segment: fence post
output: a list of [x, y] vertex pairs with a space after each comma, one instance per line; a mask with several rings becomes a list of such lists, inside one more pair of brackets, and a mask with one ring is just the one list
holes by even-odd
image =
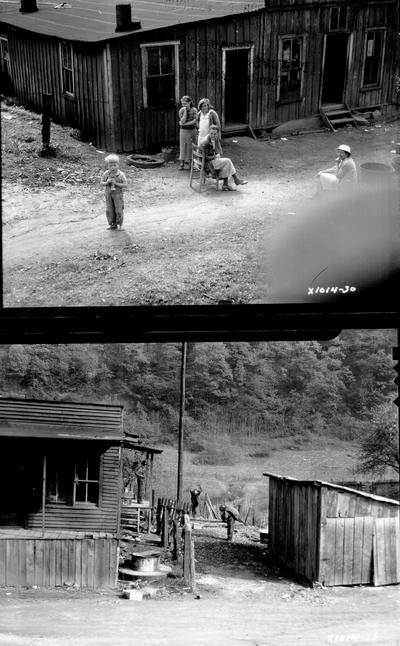
[[174, 561], [181, 561], [182, 556], [181, 545], [181, 538], [182, 534], [181, 531], [181, 518], [179, 514], [173, 519], [173, 552], [172, 556]]
[[52, 93], [42, 93], [42, 128], [41, 132], [42, 136], [42, 149], [40, 154], [43, 156], [55, 156], [56, 149], [50, 145], [51, 116], [51, 107]]
[[183, 529], [184, 543], [183, 572], [184, 581], [191, 589], [193, 591], [195, 584], [195, 569], [194, 548], [194, 544], [192, 538], [192, 530], [189, 515], [185, 513], [184, 518], [184, 525]]
[[161, 531], [161, 527], [162, 509], [162, 499], [158, 498], [157, 508], [156, 517], [156, 531], [157, 535], [160, 535]]
[[168, 549], [169, 543], [169, 510], [167, 506], [163, 506], [162, 527], [162, 545], [163, 549]]

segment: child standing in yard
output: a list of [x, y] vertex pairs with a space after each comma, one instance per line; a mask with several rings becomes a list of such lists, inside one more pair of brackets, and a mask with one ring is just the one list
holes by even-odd
[[114, 154], [110, 154], [104, 159], [108, 169], [102, 174], [100, 184], [105, 187], [106, 211], [106, 215], [108, 223], [108, 229], [114, 229], [121, 228], [123, 223], [124, 208], [123, 193], [123, 189], [127, 187], [127, 180], [125, 175], [119, 168], [119, 157]]

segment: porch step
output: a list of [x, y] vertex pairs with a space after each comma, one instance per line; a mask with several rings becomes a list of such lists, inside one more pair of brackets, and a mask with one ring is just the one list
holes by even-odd
[[331, 109], [328, 107], [321, 107], [320, 111], [320, 115], [323, 122], [330, 130], [334, 132], [338, 126], [339, 127], [349, 125], [353, 126], [358, 128], [358, 124], [350, 108], [345, 104], [342, 107], [337, 106]]

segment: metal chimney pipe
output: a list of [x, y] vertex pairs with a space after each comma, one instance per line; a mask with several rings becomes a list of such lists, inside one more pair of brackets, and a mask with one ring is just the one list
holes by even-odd
[[25, 13], [29, 13], [38, 11], [37, 2], [36, 0], [21, 0], [21, 6], [19, 10], [20, 12]]
[[116, 4], [116, 31], [127, 31], [133, 28], [130, 26], [132, 25], [131, 6], [128, 2], [124, 4]]
[[136, 20], [132, 22], [131, 9], [131, 4], [126, 3], [124, 4], [116, 4], [116, 27], [115, 31], [118, 32], [130, 31], [137, 30], [141, 29], [141, 22]]

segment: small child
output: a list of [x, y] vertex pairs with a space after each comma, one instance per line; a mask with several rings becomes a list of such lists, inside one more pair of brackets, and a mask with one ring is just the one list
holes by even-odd
[[123, 189], [127, 187], [127, 180], [125, 175], [119, 168], [119, 157], [114, 154], [110, 154], [105, 158], [105, 162], [108, 168], [101, 177], [100, 184], [105, 187], [106, 211], [106, 215], [108, 223], [108, 229], [114, 229], [121, 228], [123, 223], [124, 208], [123, 193]]

